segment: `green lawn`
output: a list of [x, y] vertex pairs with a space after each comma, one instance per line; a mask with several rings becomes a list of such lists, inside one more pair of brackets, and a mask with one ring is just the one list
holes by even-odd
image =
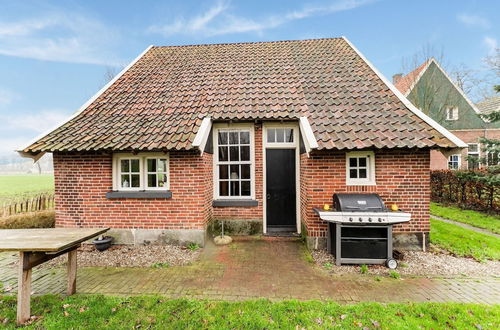
[[431, 214], [448, 219], [467, 224], [477, 227], [489, 230], [495, 233], [500, 234], [500, 217], [485, 214], [481, 212], [469, 210], [464, 210], [457, 207], [449, 206], [444, 206], [438, 203], [431, 203], [430, 208]]
[[53, 175], [0, 175], [0, 202], [12, 199], [22, 198], [24, 196], [32, 196], [32, 195], [44, 192], [54, 192], [54, 179]]
[[[99, 329], [103, 328], [118, 329], [147, 329], [151, 328], [166, 329], [198, 329], [202, 328], [221, 329], [240, 329], [244, 328], [257, 329], [337, 328], [348, 329], [373, 328], [393, 329], [440, 328], [477, 329], [494, 329], [500, 327], [500, 305], [491, 306], [474, 304], [438, 303], [392, 304], [366, 303], [347, 305], [341, 305], [331, 302], [310, 301], [306, 302], [293, 301], [273, 302], [262, 300], [239, 302], [232, 302], [189, 300], [170, 300], [156, 296], [148, 296], [125, 298], [98, 295], [90, 296], [81, 296], [77, 295], [72, 297], [44, 296], [32, 298], [32, 315], [43, 316], [30, 326], [37, 328], [50, 329]], [[16, 306], [14, 297], [0, 297], [0, 325], [2, 320], [8, 317], [7, 328], [14, 328]]]
[[446, 223], [442, 221], [431, 219], [431, 227], [430, 242], [459, 256], [472, 257], [480, 261], [488, 259], [496, 260], [500, 260], [500, 239], [490, 235], [480, 233], [452, 224]]

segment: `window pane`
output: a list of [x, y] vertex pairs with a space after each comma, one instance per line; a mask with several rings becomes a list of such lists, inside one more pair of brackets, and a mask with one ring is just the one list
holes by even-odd
[[156, 159], [148, 159], [147, 162], [147, 171], [150, 172], [156, 172], [156, 167], [157, 169]]
[[285, 142], [293, 142], [293, 129], [288, 128], [286, 129], [285, 130]]
[[218, 137], [218, 144], [220, 145], [224, 145], [228, 144], [228, 132], [219, 132]]
[[158, 171], [161, 172], [167, 172], [167, 159], [158, 159]]
[[250, 196], [250, 181], [242, 181], [241, 184], [241, 195], [244, 196]]
[[235, 179], [239, 179], [240, 177], [239, 169], [239, 165], [231, 165], [230, 168], [230, 179], [234, 180]]
[[250, 146], [241, 146], [240, 149], [241, 161], [249, 161], [250, 159]]
[[239, 189], [239, 181], [231, 181], [230, 184], [231, 189], [230, 194], [232, 196], [240, 196]]
[[250, 166], [249, 164], [247, 165], [241, 165], [241, 178], [244, 179], [250, 179]]
[[278, 142], [283, 143], [284, 141], [284, 129], [276, 129], [276, 142]]
[[239, 161], [239, 147], [237, 146], [231, 146], [230, 149], [230, 161]]
[[246, 131], [242, 131], [241, 133], [240, 131], [240, 143], [243, 144], [250, 144], [250, 132]]
[[121, 175], [121, 186], [122, 188], [126, 188], [130, 187], [130, 180], [129, 175]]
[[135, 187], [134, 188], [140, 187], [140, 175], [138, 174], [135, 174], [131, 175], [131, 187]]
[[156, 174], [148, 174], [148, 187], [156, 187]]
[[238, 136], [238, 132], [229, 132], [229, 144], [238, 144], [239, 139]]
[[219, 186], [219, 195], [222, 196], [227, 196], [229, 195], [228, 186], [229, 182], [227, 181], [220, 181]]
[[358, 158], [359, 163], [359, 167], [366, 167], [367, 163], [367, 159], [364, 157], [360, 158]]
[[357, 167], [357, 158], [349, 158], [349, 166], [352, 167]]
[[468, 152], [471, 153], [475, 153], [479, 151], [478, 148], [478, 144], [468, 144]]
[[219, 178], [222, 179], [228, 179], [228, 165], [219, 165]]
[[140, 170], [138, 169], [140, 168], [139, 163], [140, 163], [139, 159], [132, 159], [131, 162], [131, 172], [138, 173], [139, 173]]
[[167, 179], [167, 178], [166, 174], [158, 174], [157, 176], [158, 182], [157, 180], [158, 187], [166, 187]]
[[218, 148], [219, 152], [219, 161], [228, 161], [228, 147], [220, 147]]
[[357, 178], [357, 170], [355, 169], [351, 169], [349, 172], [350, 178]]
[[363, 168], [364, 169], [359, 169], [359, 178], [365, 179], [366, 177], [367, 179], [367, 170]]
[[130, 167], [129, 166], [129, 160], [127, 159], [122, 159], [121, 162], [121, 172], [124, 173], [129, 172]]
[[274, 129], [268, 129], [267, 132], [267, 142], [271, 142], [272, 143], [276, 141], [275, 134], [276, 136], [276, 130]]

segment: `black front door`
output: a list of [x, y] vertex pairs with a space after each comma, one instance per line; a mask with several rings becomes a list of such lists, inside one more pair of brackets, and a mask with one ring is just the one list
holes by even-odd
[[296, 231], [296, 182], [295, 149], [266, 149], [266, 177], [267, 203], [266, 201], [267, 229], [269, 232], [278, 231]]

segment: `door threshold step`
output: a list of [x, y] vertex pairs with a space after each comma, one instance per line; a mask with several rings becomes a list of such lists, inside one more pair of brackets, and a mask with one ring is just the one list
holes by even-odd
[[273, 231], [275, 232], [270, 232], [263, 234], [264, 236], [271, 237], [301, 237], [299, 236], [301, 235], [296, 232], [277, 231]]

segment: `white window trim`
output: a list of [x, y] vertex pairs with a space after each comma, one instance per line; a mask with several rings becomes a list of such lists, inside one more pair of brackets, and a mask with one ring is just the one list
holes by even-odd
[[[117, 153], [113, 154], [112, 168], [113, 180], [113, 191], [166, 191], [170, 190], [170, 164], [169, 153], [164, 153], [144, 152], [136, 154], [130, 153]], [[147, 187], [147, 159], [152, 159], [155, 158], [166, 158], [167, 162], [167, 170], [166, 174], [167, 178], [167, 185], [164, 187]], [[120, 168], [120, 161], [123, 159], [139, 159], [140, 173], [140, 187], [133, 187], [125, 188], [121, 187], [120, 180], [120, 176], [121, 172]]]
[[[296, 225], [297, 233], [301, 234], [301, 215], [300, 190], [301, 186], [300, 181], [300, 140], [301, 134], [299, 125], [295, 123], [284, 123], [264, 122], [262, 128], [262, 152], [263, 184], [262, 188], [263, 194], [263, 233], [267, 234], [267, 182], [266, 149], [295, 149], [296, 163]], [[290, 128], [294, 129], [294, 143], [267, 143], [267, 128]]]
[[[468, 147], [467, 154], [480, 155], [480, 143], [468, 143]], [[470, 152], [469, 146], [471, 145], [476, 145], [477, 147], [477, 151], [475, 152]]]
[[446, 108], [446, 120], [451, 121], [455, 121], [459, 119], [459, 114], [458, 107], [450, 107]]
[[[376, 180], [375, 155], [373, 151], [355, 151], [351, 152], [346, 152], [346, 162], [345, 160], [346, 167], [346, 185], [350, 186], [363, 185], [376, 185]], [[367, 168], [367, 179], [351, 178], [349, 176], [349, 169], [350, 171], [349, 163], [349, 159], [352, 157], [368, 157]]]
[[[449, 170], [458, 170], [460, 169], [462, 164], [461, 163], [461, 154], [451, 154], [453, 155], [449, 155], [448, 158], [447, 166]], [[452, 168], [450, 168], [450, 158], [454, 156], [457, 156], [457, 162], [458, 164], [456, 169]]]
[[[218, 123], [213, 125], [213, 151], [214, 149], [213, 158], [213, 200], [255, 200], [255, 138], [254, 140], [255, 131], [254, 124], [242, 123]], [[218, 165], [220, 164], [218, 160], [219, 155], [218, 152], [218, 134], [220, 130], [224, 131], [239, 130], [249, 130], [250, 134], [250, 190], [251, 188], [250, 196], [219, 196], [219, 174]]]

